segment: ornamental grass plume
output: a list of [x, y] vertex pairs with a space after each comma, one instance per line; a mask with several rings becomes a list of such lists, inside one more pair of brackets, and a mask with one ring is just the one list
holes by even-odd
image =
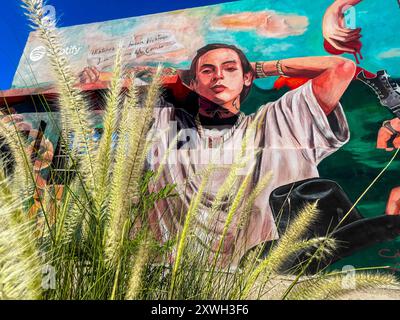
[[[364, 273], [355, 273], [350, 280], [346, 275], [335, 274], [331, 276], [329, 275], [322, 276], [317, 279], [304, 280], [300, 283], [287, 295], [286, 299], [291, 300], [318, 300], [335, 299], [352, 292], [362, 291], [368, 289], [398, 286], [398, 281], [395, 276], [388, 274], [362, 272]], [[345, 282], [347, 281], [351, 282], [352, 286]]]
[[133, 269], [132, 267], [132, 272], [129, 278], [127, 290], [126, 294], [125, 299], [130, 300], [138, 299], [137, 298], [142, 287], [147, 284], [143, 284], [143, 276], [145, 272], [146, 265], [148, 264], [150, 256], [149, 251], [150, 253], [149, 238], [145, 235], [137, 252], [136, 259], [132, 261]]
[[[23, 183], [14, 176], [19, 174], [16, 170], [10, 178], [5, 177], [3, 169], [4, 162], [3, 159], [0, 163], [2, 167], [0, 171], [0, 300], [5, 299], [38, 299], [42, 296], [41, 281], [42, 281], [41, 272], [40, 256], [34, 235], [34, 222], [27, 216], [25, 199], [21, 200], [18, 190], [18, 181]], [[16, 150], [11, 149], [12, 153]], [[15, 191], [13, 187], [17, 187]]]
[[32, 164], [27, 154], [28, 144], [25, 138], [19, 132], [16, 124], [12, 115], [1, 115], [0, 126], [0, 135], [2, 138], [2, 143], [8, 146], [11, 155], [15, 165], [14, 172], [18, 173], [11, 176], [10, 184], [14, 186], [21, 197], [25, 199], [32, 193], [35, 188]]
[[[127, 185], [134, 201], [139, 195], [139, 182], [143, 172], [143, 165], [148, 151], [152, 141], [148, 136], [148, 134], [153, 117], [154, 110], [160, 97], [161, 91], [161, 81], [162, 67], [160, 63], [157, 68], [152, 80], [141, 108], [135, 108], [136, 111], [131, 119], [131, 124], [136, 124], [132, 130], [131, 135], [129, 138], [129, 144], [127, 147], [128, 152], [126, 160], [126, 169], [128, 173]], [[137, 98], [131, 95], [132, 100], [128, 100], [128, 104], [137, 103]]]
[[117, 117], [121, 102], [122, 97], [121, 92], [123, 84], [122, 71], [121, 45], [120, 44], [116, 51], [112, 78], [108, 89], [105, 95], [105, 109], [103, 117], [103, 132], [97, 151], [96, 149], [95, 172], [96, 189], [95, 196], [95, 202], [98, 208], [102, 211], [101, 208], [106, 205], [105, 201], [108, 192], [107, 188], [110, 184], [111, 180], [110, 171], [112, 167], [112, 150], [113, 136], [117, 131]]
[[171, 281], [168, 298], [172, 300], [175, 287], [176, 277], [181, 261], [184, 250], [186, 245], [188, 234], [189, 229], [192, 222], [193, 215], [197, 213], [198, 208], [209, 180], [211, 173], [212, 175], [213, 167], [209, 166], [205, 170], [201, 184], [197, 193], [195, 197], [191, 200], [189, 208], [186, 214], [183, 227], [181, 232], [179, 236], [179, 241], [177, 245], [177, 252], [172, 271]]
[[239, 223], [239, 228], [245, 228], [253, 207], [254, 203], [256, 199], [260, 194], [267, 186], [271, 180], [273, 175], [271, 171], [269, 171], [260, 179], [255, 187], [250, 194], [246, 200], [245, 198], [245, 203], [243, 211], [241, 213]]
[[247, 130], [241, 143], [241, 147], [240, 152], [236, 154], [232, 165], [226, 178], [219, 189], [214, 200], [212, 204], [211, 212], [211, 216], [215, 215], [215, 214], [221, 206], [224, 198], [227, 199], [231, 199], [234, 194], [232, 191], [232, 186], [238, 187], [239, 176], [241, 178], [240, 170], [244, 170], [248, 165], [252, 166], [257, 154], [261, 150], [257, 150], [251, 146], [250, 147], [250, 154], [246, 154], [246, 151], [249, 151], [249, 147], [248, 146], [251, 141], [251, 139], [255, 133], [255, 128], [260, 120], [258, 115], [253, 121]]
[[[311, 223], [314, 223], [318, 216], [317, 201], [312, 204], [306, 204], [297, 217], [293, 221], [279, 240], [277, 245], [269, 252], [268, 256], [255, 267], [250, 274], [245, 287], [242, 293], [242, 298], [248, 298], [254, 288], [259, 277], [262, 276], [262, 282], [268, 281], [271, 275], [278, 273], [282, 265], [296, 252], [305, 247], [315, 245], [315, 241], [307, 242], [301, 241], [301, 237], [304, 235]], [[322, 241], [326, 241], [325, 237]]]
[[92, 124], [90, 114], [89, 105], [81, 91], [75, 86], [76, 80], [73, 74], [66, 58], [62, 53], [61, 35], [57, 29], [55, 21], [46, 17], [44, 12], [42, 0], [22, 0], [22, 6], [25, 10], [25, 14], [32, 24], [32, 28], [38, 33], [40, 39], [46, 47], [54, 76], [56, 87], [59, 94], [58, 104], [62, 121], [62, 136], [65, 148], [70, 145], [70, 137], [74, 136], [74, 142], [71, 150], [71, 155], [75, 158], [79, 158], [82, 170], [85, 174], [83, 178], [90, 192], [95, 191], [95, 159], [93, 158], [95, 153], [95, 146], [91, 136], [91, 132]]
[[[125, 197], [125, 192], [128, 186], [125, 173], [126, 157], [126, 151], [128, 147], [129, 141], [132, 137], [132, 130], [129, 129], [134, 126], [129, 126], [129, 118], [132, 114], [133, 108], [135, 108], [135, 104], [130, 104], [131, 99], [126, 99], [122, 107], [120, 123], [118, 130], [118, 135], [119, 139], [115, 154], [115, 160], [113, 174], [111, 178], [111, 190], [106, 189], [109, 193], [110, 191], [109, 198], [108, 210], [110, 214], [109, 219], [107, 233], [105, 238], [106, 242], [105, 250], [107, 258], [111, 261], [120, 254], [120, 249], [118, 249], [119, 240], [121, 239], [121, 230], [123, 229], [123, 225], [128, 218]], [[133, 87], [130, 88], [131, 92], [135, 91], [134, 82], [132, 80]]]
[[[39, 256], [39, 251], [36, 245], [34, 237], [34, 226], [32, 221], [27, 221], [26, 213], [22, 208], [22, 204], [15, 200], [14, 204], [9, 203], [8, 205], [2, 204], [0, 207], [0, 300], [4, 299], [25, 300], [40, 299], [42, 294], [41, 281], [42, 283], [42, 275], [41, 262]], [[15, 220], [15, 215], [20, 216], [25, 215], [25, 222]], [[1, 183], [3, 189], [5, 184], [10, 183], [3, 180]], [[0, 197], [3, 201], [4, 193]]]
[[219, 265], [223, 265], [230, 262], [228, 261], [222, 261], [219, 263], [220, 254], [227, 236], [230, 232], [233, 236], [235, 234], [235, 230], [238, 228], [237, 223], [231, 226], [233, 219], [238, 217], [239, 208], [244, 198], [246, 190], [247, 190], [253, 174], [254, 165], [248, 171], [241, 184], [236, 195], [233, 199], [232, 203], [229, 209], [220, 239], [218, 246], [211, 265], [211, 269], [209, 275], [208, 286], [210, 287], [212, 282], [214, 281], [213, 277], [215, 268]]
[[[121, 119], [118, 132], [119, 132], [115, 155], [115, 163], [112, 168], [108, 168], [108, 172], [113, 171], [111, 183], [111, 192], [109, 196], [108, 214], [109, 220], [106, 231], [106, 254], [107, 258], [113, 260], [121, 254], [120, 245], [121, 239], [127, 236], [127, 233], [123, 235], [122, 230], [129, 231], [129, 227], [124, 229], [124, 224], [129, 223], [129, 199], [135, 201], [140, 195], [139, 185], [144, 172], [144, 163], [147, 151], [147, 141], [146, 136], [154, 109], [160, 87], [161, 66], [159, 66], [156, 72], [148, 90], [146, 100], [143, 108], [137, 108], [137, 90], [132, 79], [132, 86], [130, 90], [123, 106]], [[140, 121], [139, 115], [143, 116]], [[133, 127], [132, 123], [138, 124]]]
[[[35, 234], [34, 222], [29, 217], [26, 210], [29, 200], [35, 189], [32, 165], [26, 151], [28, 147], [27, 141], [19, 132], [12, 116], [3, 116], [0, 122], [0, 135], [2, 139], [2, 143], [7, 145], [10, 152], [0, 159], [0, 192], [0, 299], [37, 299], [41, 297], [41, 268], [38, 249], [35, 242], [34, 232]], [[15, 162], [14, 171], [7, 177], [5, 176], [6, 158], [11, 157]]]

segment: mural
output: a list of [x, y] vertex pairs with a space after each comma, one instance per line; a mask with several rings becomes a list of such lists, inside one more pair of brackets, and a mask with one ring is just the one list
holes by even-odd
[[[162, 100], [163, 104], [156, 114], [155, 128], [167, 128], [173, 108], [177, 124], [175, 136], [182, 130], [191, 129], [198, 133], [180, 137], [176, 155], [178, 161], [165, 166], [161, 183], [175, 182], [187, 174], [184, 162], [201, 168], [204, 163], [195, 163], [189, 150], [198, 145], [210, 150], [241, 140], [254, 121], [262, 120], [254, 134], [255, 149], [262, 149], [255, 157], [252, 186], [268, 171], [272, 170], [274, 175], [270, 185], [257, 200], [247, 227], [251, 232], [233, 231], [227, 236], [230, 241], [239, 240], [238, 259], [255, 244], [276, 238], [304, 201], [316, 198], [321, 199], [322, 217], [320, 224], [312, 230], [312, 234], [322, 235], [334, 227], [337, 238], [351, 244], [338, 253], [333, 267], [349, 264], [357, 267], [390, 265], [394, 272], [400, 262], [398, 251], [400, 224], [400, 191], [397, 176], [400, 165], [396, 159], [354, 209], [353, 204], [388, 162], [394, 149], [400, 146], [400, 80], [400, 40], [390, 32], [376, 32], [385, 29], [394, 30], [399, 27], [400, 8], [396, 0], [388, 0], [384, 4], [369, 0], [321, 0], [313, 2], [263, 1], [246, 0], [212, 6], [64, 28], [60, 30], [66, 41], [62, 54], [68, 57], [79, 84], [86, 90], [104, 88], [109, 79], [116, 48], [122, 45], [125, 67], [137, 77], [138, 84], [147, 85], [158, 62], [164, 63], [164, 83], [167, 90]], [[47, 169], [59, 153], [58, 137], [45, 113], [20, 113], [16, 106], [15, 120], [32, 141], [32, 154], [41, 153], [41, 160], [34, 161], [38, 185], [43, 187], [51, 181]], [[31, 33], [13, 81], [12, 90], [2, 93], [4, 99], [13, 94], [38, 90], [52, 90], [52, 77], [44, 48], [35, 33]], [[175, 205], [164, 200], [150, 216], [161, 241], [164, 229], [172, 232], [179, 227], [172, 211]], [[200, 242], [220, 233], [218, 228], [226, 213], [220, 212], [211, 230], [206, 228], [198, 237]], [[162, 153], [169, 147], [154, 145], [148, 167], [158, 169]], [[215, 196], [215, 186], [211, 185], [204, 203], [205, 209]], [[217, 184], [227, 174], [222, 168], [212, 180]], [[285, 209], [279, 224], [273, 221], [282, 205]], [[95, 140], [101, 132], [101, 117], [98, 113], [99, 127], [93, 131]], [[234, 250], [227, 240], [224, 251], [228, 257]], [[291, 199], [292, 207], [285, 207], [281, 195]], [[350, 212], [345, 226], [338, 223], [346, 212]], [[192, 194], [196, 193], [199, 181], [194, 181]], [[206, 209], [201, 218], [208, 219]], [[182, 205], [187, 205], [187, 199], [181, 199]], [[232, 228], [237, 227], [238, 221], [233, 221]]]

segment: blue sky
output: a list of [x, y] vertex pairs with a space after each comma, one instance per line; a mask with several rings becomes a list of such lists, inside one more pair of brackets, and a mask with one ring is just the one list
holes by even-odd
[[[223, 0], [153, 0], [149, 1], [127, 0], [118, 0], [114, 1], [104, 0], [51, 0], [46, 3], [52, 5], [56, 8], [56, 13], [60, 26], [67, 26], [135, 16], [201, 6], [219, 3], [228, 2]], [[0, 20], [0, 34], [1, 38], [0, 47], [0, 89], [2, 90], [10, 88], [13, 76], [24, 48], [30, 29], [27, 21], [20, 6], [21, 1], [15, 0], [2, 0], [2, 16]]]

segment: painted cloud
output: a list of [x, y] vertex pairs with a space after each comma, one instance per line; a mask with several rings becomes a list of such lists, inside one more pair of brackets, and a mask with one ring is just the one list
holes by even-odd
[[238, 31], [245, 30], [254, 31], [258, 33], [259, 35], [270, 38], [283, 38], [289, 36], [301, 35], [306, 31], [309, 23], [307, 16], [281, 14], [274, 11], [264, 11], [262, 12], [248, 12], [219, 16], [212, 21], [212, 27], [217, 28], [236, 30]]
[[380, 54], [379, 53], [379, 58], [384, 59], [400, 57], [400, 48], [394, 48], [387, 51], [383, 52]]

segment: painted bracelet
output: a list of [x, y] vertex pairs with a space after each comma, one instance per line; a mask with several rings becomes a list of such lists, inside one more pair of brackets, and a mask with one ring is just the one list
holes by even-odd
[[279, 75], [285, 77], [287, 77], [285, 73], [284, 73], [282, 69], [281, 60], [278, 60], [276, 63], [276, 68], [278, 72]]
[[263, 63], [261, 62], [256, 62], [255, 66], [256, 76], [258, 78], [262, 78], [267, 77], [267, 74], [264, 72], [263, 67]]

